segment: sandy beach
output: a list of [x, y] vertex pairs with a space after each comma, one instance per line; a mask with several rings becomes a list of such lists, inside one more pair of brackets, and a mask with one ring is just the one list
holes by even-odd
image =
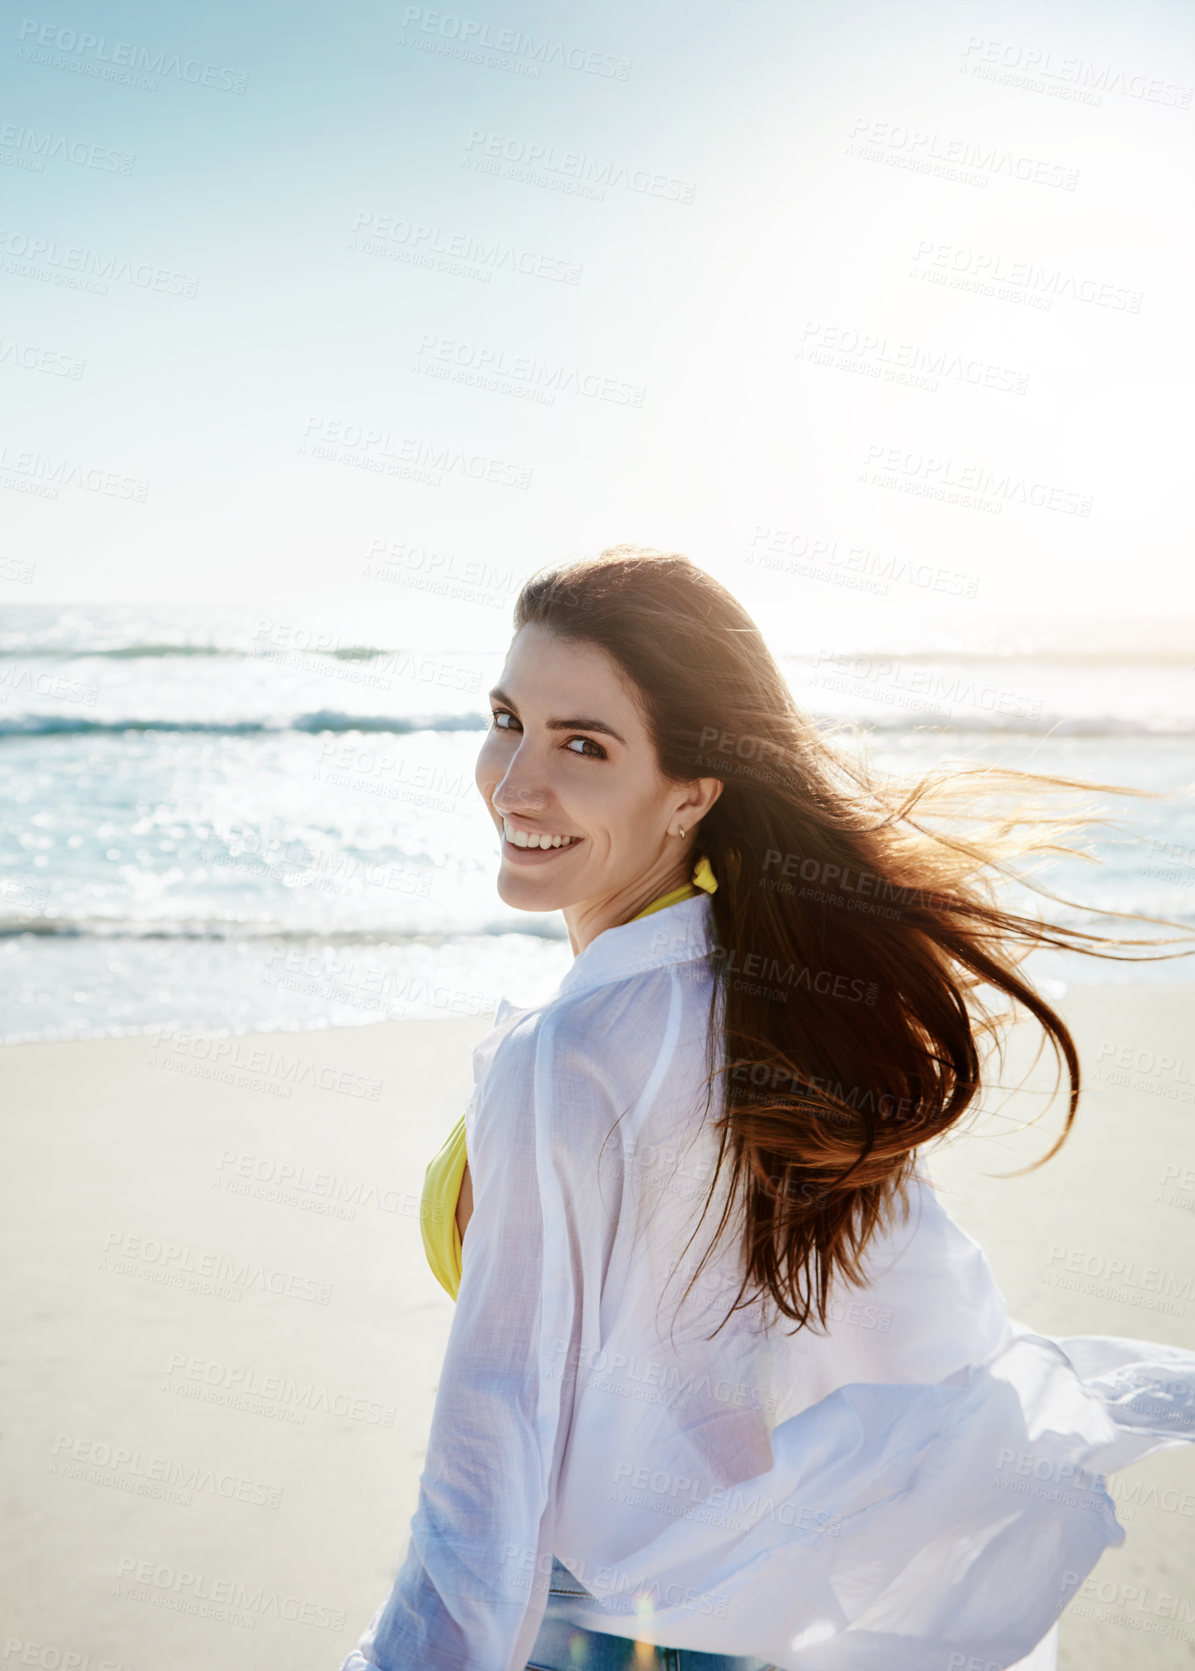
[[[3, 1665], [102, 1671], [333, 1671], [388, 1591], [406, 1540], [451, 1306], [424, 1263], [417, 1212], [424, 1167], [462, 1108], [472, 1083], [470, 1050], [489, 1028], [486, 1020], [449, 1019], [228, 1037], [181, 1033], [6, 1047], [4, 1234], [8, 1261], [4, 1403], [15, 1440], [3, 1571]], [[1193, 986], [1072, 987], [1059, 1005], [1074, 1031], [1088, 1081], [1073, 1134], [1055, 1160], [1022, 1179], [994, 1178], [1043, 1154], [1061, 1124], [1060, 1099], [1034, 1128], [1015, 1129], [1041, 1110], [1053, 1063], [1043, 1060], [1019, 1093], [990, 1097], [982, 1118], [930, 1161], [947, 1208], [986, 1250], [1015, 1318], [1053, 1335], [1097, 1333], [1192, 1345], [1195, 1192]], [[1195, 1663], [1195, 1454], [1177, 1446], [1113, 1477], [1111, 1487], [1127, 1541], [1106, 1554], [1063, 1618], [1061, 1664], [1069, 1671], [1174, 1671]], [[1015, 1033], [1003, 1081], [1022, 1078], [1041, 1035], [1028, 1026]]]

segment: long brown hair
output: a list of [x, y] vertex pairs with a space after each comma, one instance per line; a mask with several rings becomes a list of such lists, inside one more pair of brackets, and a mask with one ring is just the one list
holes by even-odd
[[[1061, 838], [1074, 827], [1103, 821], [1086, 812], [1051, 815], [1042, 796], [1062, 789], [1148, 795], [1154, 792], [1011, 769], [945, 765], [912, 780], [885, 777], [835, 745], [835, 733], [804, 718], [754, 621], [724, 587], [682, 555], [620, 545], [532, 577], [516, 599], [514, 628], [532, 624], [606, 650], [635, 688], [664, 775], [677, 781], [716, 776], [725, 787], [696, 832], [693, 857], [708, 856], [719, 885], [712, 897], [716, 940], [707, 1103], [718, 1081], [718, 1158], [702, 1219], [727, 1164], [725, 1203], [714, 1243], [740, 1206], [745, 1272], [729, 1314], [767, 1298], [797, 1327], [824, 1322], [835, 1276], [863, 1285], [862, 1256], [875, 1231], [907, 1196], [918, 1148], [957, 1123], [981, 1090], [981, 1039], [999, 1039], [1011, 1012], [993, 1013], [978, 990], [985, 985], [1035, 1016], [1070, 1078], [1065, 1128], [1033, 1169], [1056, 1154], [1072, 1127], [1081, 1091], [1078, 1054], [1066, 1023], [1016, 968], [1039, 944], [1122, 959], [1099, 945], [1146, 945], [1019, 915], [996, 904], [994, 882], [1002, 874], [1070, 906], [1011, 866], [1011, 859], [1035, 852], [1073, 852]], [[964, 823], [982, 806], [1017, 795], [976, 832], [926, 826], [925, 817]]]

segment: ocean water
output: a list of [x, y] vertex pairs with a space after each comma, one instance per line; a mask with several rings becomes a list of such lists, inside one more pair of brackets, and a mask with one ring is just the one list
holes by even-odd
[[[0, 979], [5, 1041], [181, 1030], [229, 1032], [351, 1025], [400, 1016], [490, 1015], [500, 996], [531, 1004], [548, 995], [571, 960], [561, 918], [513, 912], [496, 897], [497, 839], [472, 780], [500, 655], [404, 646], [248, 609], [23, 605], [0, 611]], [[946, 761], [1013, 766], [1159, 792], [1164, 798], [1081, 796], [1081, 805], [1117, 822], [1082, 837], [1097, 863], [1070, 856], [1037, 863], [1033, 878], [1077, 905], [1050, 911], [1093, 932], [1151, 936], [1175, 931], [1109, 916], [1133, 911], [1195, 925], [1195, 647], [1179, 640], [1130, 648], [901, 646], [799, 647], [783, 663], [798, 702], [821, 722], [858, 725], [843, 747], [864, 749], [879, 768], [913, 773]], [[1065, 982], [1193, 980], [1195, 959], [1127, 963], [1041, 951], [1027, 965], [1057, 995]]]

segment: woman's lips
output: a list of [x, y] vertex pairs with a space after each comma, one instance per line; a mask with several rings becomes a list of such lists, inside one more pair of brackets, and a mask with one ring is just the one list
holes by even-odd
[[582, 843], [584, 838], [575, 839], [567, 845], [555, 848], [538, 848], [520, 847], [508, 840], [503, 833], [502, 846], [503, 857], [509, 861], [520, 864], [533, 865], [546, 863], [576, 851]]

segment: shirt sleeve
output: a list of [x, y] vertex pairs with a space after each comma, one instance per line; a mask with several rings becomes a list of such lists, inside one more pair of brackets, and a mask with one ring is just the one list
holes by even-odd
[[611, 1184], [618, 1190], [619, 1134], [605, 1142], [620, 1112], [590, 1052], [570, 1044], [559, 1010], [525, 1017], [500, 1041], [476, 1090], [467, 1144], [475, 1201], [463, 1245], [462, 1280], [444, 1359], [407, 1555], [392, 1590], [340, 1671], [523, 1671], [544, 1614], [552, 1560], [557, 1481], [572, 1414], [574, 1381], [585, 1307], [600, 1297], [587, 1291], [600, 1277], [600, 1250], [608, 1245]]

